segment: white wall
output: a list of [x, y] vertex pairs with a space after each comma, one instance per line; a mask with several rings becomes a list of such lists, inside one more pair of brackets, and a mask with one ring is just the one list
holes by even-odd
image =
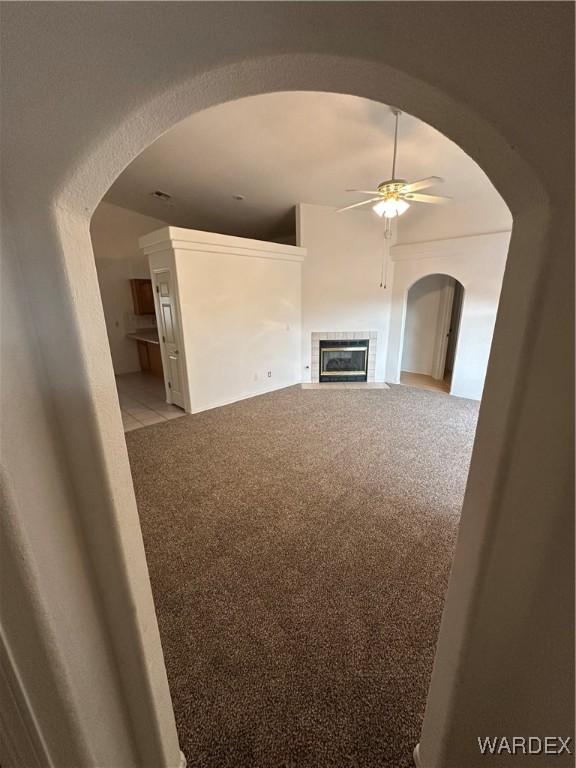
[[[457, 181], [453, 175], [458, 171], [466, 173], [466, 169], [453, 166], [451, 175], [440, 167], [440, 160], [434, 160], [435, 170], [430, 172], [442, 176], [446, 173], [446, 183], [426, 190], [426, 193], [455, 197], [450, 202], [440, 205], [412, 205], [411, 210], [398, 219], [398, 243], [402, 244], [466, 236], [510, 230], [512, 226], [512, 216], [505, 202], [495, 189], [492, 196], [485, 194], [478, 196], [472, 183], [466, 195], [459, 192], [453, 194], [451, 182]], [[421, 176], [429, 175], [425, 170]], [[400, 151], [403, 145], [400, 138]]]
[[[389, 315], [390, 289], [379, 288], [383, 253], [383, 222], [370, 211], [353, 211], [337, 214], [335, 208], [301, 203], [297, 208], [297, 244], [307, 249], [307, 256], [303, 266], [302, 292], [302, 381], [310, 381], [311, 332], [358, 331], [378, 330], [375, 380], [384, 381]], [[388, 273], [388, 287], [392, 279], [392, 267], [390, 263]]]
[[[310, 381], [311, 332], [377, 330], [376, 381], [399, 382], [406, 326], [407, 292], [415, 282], [428, 275], [434, 275], [439, 287], [446, 282], [440, 275], [448, 275], [460, 281], [465, 289], [464, 301], [451, 388], [452, 395], [481, 399], [510, 237], [508, 232], [392, 246], [385, 290], [379, 287], [383, 248], [383, 222], [370, 211], [353, 211], [337, 215], [334, 208], [301, 203], [297, 208], [297, 243], [307, 248], [307, 257], [303, 267], [302, 292], [302, 381]], [[405, 370], [421, 373], [432, 373], [440, 297], [440, 293], [425, 294], [417, 287], [414, 299], [425, 316], [411, 315], [408, 320]], [[430, 344], [414, 344], [415, 334], [430, 337]]]
[[191, 410], [197, 412], [300, 382], [301, 330], [301, 269], [305, 251], [293, 246], [170, 227], [143, 239], [142, 244], [149, 255], [153, 269], [169, 265], [173, 254], [175, 259], [176, 279]]
[[433, 370], [435, 349], [437, 341], [439, 320], [442, 303], [442, 291], [446, 284], [446, 277], [439, 275], [429, 275], [413, 285], [408, 292], [401, 367], [402, 371], [431, 375]]
[[142, 327], [150, 327], [155, 321], [154, 316], [138, 316], [134, 314], [131, 290], [129, 281], [133, 278], [150, 278], [148, 261], [138, 246], [139, 237], [164, 226], [164, 222], [103, 201], [95, 211], [91, 221], [90, 229], [107, 331], [115, 374], [122, 374], [140, 370], [136, 342], [126, 338], [126, 334]]
[[481, 399], [507, 255], [510, 236], [509, 232], [499, 233], [405, 245], [393, 246], [394, 275], [388, 352], [387, 381], [399, 382], [406, 317], [407, 293], [415, 282], [428, 275], [435, 274], [446, 274], [458, 280], [465, 287], [459, 334], [451, 386], [451, 394], [474, 399]]

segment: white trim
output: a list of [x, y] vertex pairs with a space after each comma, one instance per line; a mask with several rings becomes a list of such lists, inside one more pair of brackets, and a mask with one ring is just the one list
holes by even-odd
[[[169, 272], [178, 327], [177, 329], [178, 341], [181, 363], [181, 374], [183, 382], [184, 410], [188, 413], [192, 413], [186, 354], [182, 334], [182, 319], [179, 300], [178, 281], [176, 266], [174, 261], [174, 265], [158, 267], [150, 270], [151, 274], [156, 320], [160, 337], [162, 326], [159, 295], [157, 289], [157, 276], [163, 272]], [[166, 355], [165, 343], [160, 339], [160, 347], [166, 398], [167, 404], [173, 404], [171, 390], [168, 386], [169, 367]]]
[[420, 757], [420, 744], [418, 743], [415, 747], [413, 751], [413, 758], [416, 768], [423, 768], [423, 766]]
[[511, 235], [511, 230], [499, 232], [450, 238], [412, 243], [402, 244], [391, 246], [390, 252], [392, 261], [410, 260], [443, 257], [452, 257], [460, 255], [464, 243], [468, 257], [476, 247], [480, 251], [485, 251], [487, 241], [492, 240], [496, 244], [505, 244], [506, 248]]
[[148, 255], [168, 250], [223, 254], [253, 258], [261, 258], [297, 262], [303, 262], [307, 252], [305, 248], [283, 244], [225, 235], [211, 232], [173, 227], [164, 227], [140, 238], [139, 247]]

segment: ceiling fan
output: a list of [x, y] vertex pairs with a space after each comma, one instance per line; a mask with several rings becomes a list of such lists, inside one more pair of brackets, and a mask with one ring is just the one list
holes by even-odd
[[443, 182], [442, 178], [433, 176], [413, 182], [395, 178], [398, 136], [398, 122], [401, 111], [394, 109], [392, 111], [395, 116], [394, 146], [391, 179], [379, 183], [376, 190], [360, 190], [350, 189], [345, 191], [362, 194], [375, 195], [369, 199], [338, 209], [337, 213], [368, 205], [373, 203], [373, 210], [380, 216], [389, 219], [399, 216], [406, 212], [412, 202], [437, 204], [444, 203], [452, 198], [419, 193], [424, 189]]

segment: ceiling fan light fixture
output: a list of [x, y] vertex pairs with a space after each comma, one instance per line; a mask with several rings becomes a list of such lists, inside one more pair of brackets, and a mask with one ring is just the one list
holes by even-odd
[[[443, 181], [440, 177], [434, 176], [411, 182], [396, 177], [396, 164], [398, 144], [398, 120], [401, 113], [395, 108], [391, 109], [395, 117], [394, 140], [391, 178], [378, 184], [374, 190], [350, 189], [346, 191], [377, 196], [337, 209], [338, 213], [371, 205], [373, 210], [379, 217], [383, 217], [387, 220], [403, 215], [410, 208], [410, 202], [439, 204], [451, 199], [445, 197], [427, 194], [420, 194], [420, 191]], [[390, 232], [389, 220], [385, 231]]]
[[373, 210], [378, 216], [388, 218], [393, 218], [401, 215], [407, 211], [410, 206], [405, 200], [399, 199], [389, 199], [380, 201], [373, 206]]

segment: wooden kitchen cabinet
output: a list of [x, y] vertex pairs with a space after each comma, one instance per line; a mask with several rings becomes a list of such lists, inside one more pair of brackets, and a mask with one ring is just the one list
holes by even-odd
[[141, 370], [163, 379], [163, 369], [160, 348], [159, 344], [147, 341], [137, 340], [137, 344], [138, 354]]
[[143, 341], [137, 340], [137, 347], [140, 366], [142, 371], [150, 371], [150, 362], [148, 350], [149, 344]]
[[150, 365], [150, 373], [155, 376], [163, 379], [163, 370], [160, 346], [159, 344], [148, 344], [148, 353]]
[[130, 281], [134, 308], [134, 313], [137, 315], [155, 314], [154, 297], [151, 279], [131, 279]]

